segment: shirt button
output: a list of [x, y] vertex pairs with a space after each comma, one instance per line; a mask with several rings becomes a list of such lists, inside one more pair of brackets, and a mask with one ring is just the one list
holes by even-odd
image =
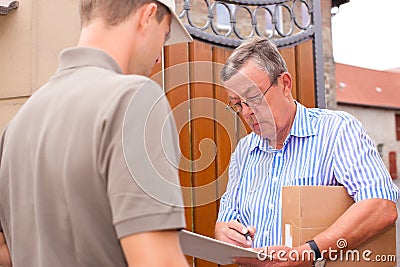
[[265, 232], [264, 230], [264, 235], [268, 236], [269, 235], [269, 231], [267, 229]]
[[270, 210], [274, 210], [275, 206], [275, 205], [271, 203], [270, 205], [269, 203], [269, 208]]
[[280, 179], [277, 177], [273, 177], [272, 180], [274, 182], [276, 182]]

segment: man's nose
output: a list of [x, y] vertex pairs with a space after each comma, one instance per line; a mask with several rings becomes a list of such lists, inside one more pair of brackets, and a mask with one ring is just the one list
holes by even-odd
[[253, 112], [251, 108], [247, 105], [247, 103], [242, 102], [242, 114], [245, 118], [246, 117], [250, 115], [254, 113]]

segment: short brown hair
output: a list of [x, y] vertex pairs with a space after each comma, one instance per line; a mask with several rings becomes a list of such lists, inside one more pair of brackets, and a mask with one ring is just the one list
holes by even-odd
[[266, 72], [270, 77], [270, 79], [273, 79], [284, 72], [287, 72], [287, 67], [286, 63], [279, 52], [275, 45], [270, 41], [264, 38], [258, 37], [254, 37], [245, 41], [237, 48], [234, 51], [228, 59], [221, 71], [220, 76], [223, 83], [233, 77], [251, 58], [256, 63], [258, 67]]
[[81, 25], [84, 26], [88, 24], [91, 20], [98, 17], [102, 17], [105, 21], [108, 26], [114, 26], [126, 20], [132, 12], [136, 10], [145, 4], [152, 3], [157, 3], [157, 14], [156, 14], [158, 22], [161, 22], [165, 15], [170, 13], [169, 9], [164, 5], [154, 0], [79, 0], [79, 9], [81, 21]]

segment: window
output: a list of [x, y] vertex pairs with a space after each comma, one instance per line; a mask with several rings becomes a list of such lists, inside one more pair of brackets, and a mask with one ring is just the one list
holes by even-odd
[[377, 143], [377, 149], [379, 154], [382, 159], [383, 157], [383, 148], [384, 144], [383, 143], [379, 143], [378, 145]]
[[397, 173], [397, 166], [396, 153], [395, 151], [391, 151], [390, 153], [389, 151], [389, 171], [392, 178], [392, 179], [396, 179], [398, 178]]

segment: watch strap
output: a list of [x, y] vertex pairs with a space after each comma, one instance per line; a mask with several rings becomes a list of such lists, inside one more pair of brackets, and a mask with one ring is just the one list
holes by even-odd
[[309, 244], [311, 249], [313, 250], [315, 258], [314, 257], [314, 261], [319, 260], [317, 259], [321, 259], [321, 253], [319, 248], [314, 240], [310, 240], [310, 241], [305, 242]]

